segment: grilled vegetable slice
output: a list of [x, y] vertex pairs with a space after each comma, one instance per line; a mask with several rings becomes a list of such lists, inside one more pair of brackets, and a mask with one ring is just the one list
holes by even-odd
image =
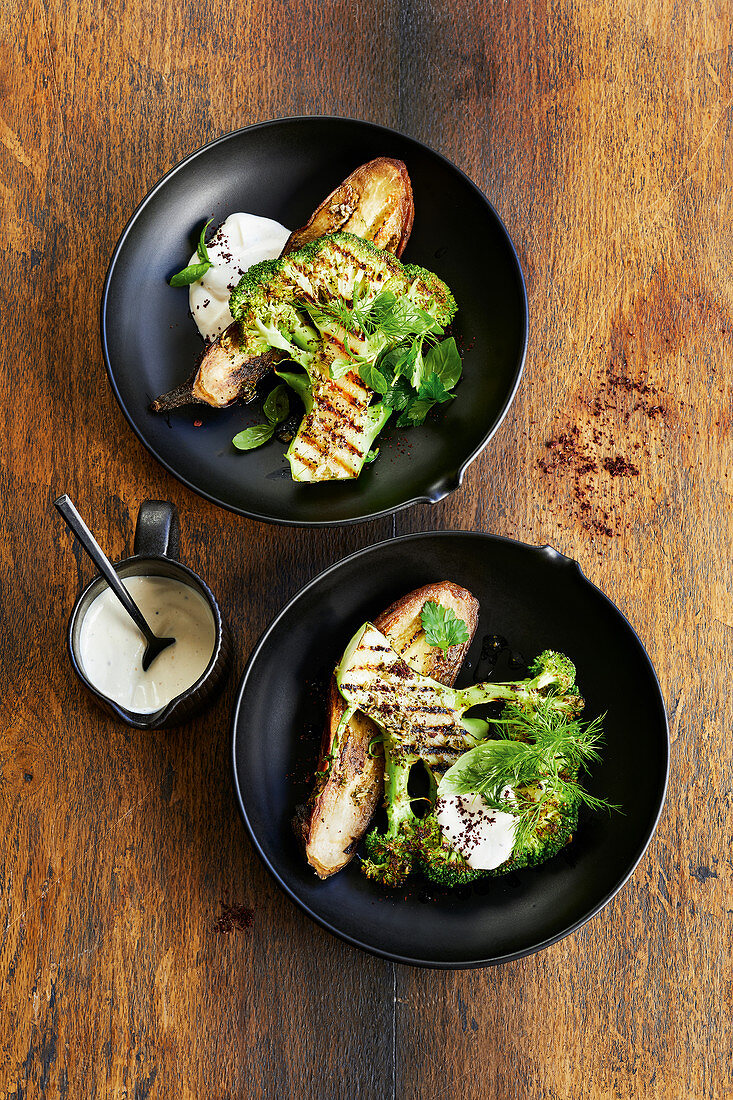
[[305, 226], [292, 233], [283, 251], [285, 255], [322, 236], [339, 231], [345, 231], [374, 242], [377, 247], [401, 256], [409, 238], [414, 218], [414, 206], [411, 184], [405, 164], [399, 160], [381, 157], [360, 166], [320, 204]]
[[294, 481], [311, 483], [357, 478], [377, 436], [388, 420], [392, 410], [382, 404], [369, 405], [372, 393], [352, 371], [336, 381], [324, 378], [312, 386], [312, 407], [304, 417], [286, 453]]
[[[295, 251], [318, 236], [338, 230], [346, 230], [374, 243], [386, 251], [401, 255], [411, 232], [414, 210], [411, 185], [405, 165], [401, 161], [379, 158], [356, 169], [317, 209], [303, 228], [294, 232], [286, 243], [283, 255]], [[189, 378], [180, 386], [152, 402], [151, 411], [164, 412], [187, 404], [203, 403], [223, 408], [237, 400], [248, 402], [254, 398], [257, 385], [281, 356], [270, 349], [263, 354], [253, 355], [247, 344], [240, 341], [240, 323], [236, 321], [212, 343], [206, 347]]]
[[[304, 841], [307, 860], [321, 878], [329, 877], [348, 864], [383, 794], [384, 764], [376, 743], [381, 735], [378, 727], [360, 711], [345, 717], [346, 705], [333, 678], [329, 690], [327, 718], [322, 742], [318, 782], [308, 805], [296, 820], [296, 830]], [[454, 683], [463, 662], [478, 622], [478, 601], [465, 589], [446, 581], [422, 587], [401, 598], [375, 619], [375, 623], [412, 668], [449, 686]], [[468, 625], [469, 641], [444, 651], [427, 644], [421, 620], [422, 607], [430, 600], [450, 609]]]

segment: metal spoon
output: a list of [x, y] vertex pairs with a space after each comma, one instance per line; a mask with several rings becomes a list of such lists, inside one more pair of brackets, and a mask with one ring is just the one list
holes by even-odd
[[65, 493], [53, 503], [74, 535], [93, 561], [97, 569], [104, 578], [147, 642], [142, 659], [142, 668], [145, 672], [161, 652], [175, 643], [176, 639], [172, 637], [159, 638], [155, 635], [92, 534], [69, 497]]

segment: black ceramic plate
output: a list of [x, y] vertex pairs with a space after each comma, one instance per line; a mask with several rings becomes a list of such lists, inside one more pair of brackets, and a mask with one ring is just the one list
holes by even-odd
[[[422, 500], [437, 501], [459, 485], [464, 471], [497, 429], [517, 389], [525, 352], [527, 317], [525, 287], [516, 254], [502, 222], [485, 197], [457, 167], [422, 144], [376, 125], [336, 118], [298, 118], [273, 121], [234, 132], [200, 149], [167, 174], [141, 203], [123, 233], [112, 258], [102, 300], [102, 347], [113, 390], [132, 428], [154, 456], [186, 485], [218, 504], [257, 519], [303, 525], [339, 524], [374, 517]], [[464, 349], [464, 377], [455, 400], [434, 421], [411, 433], [389, 428], [380, 438], [381, 456], [356, 482], [311, 486], [292, 483], [282, 444], [275, 442], [242, 455], [230, 443], [241, 428], [263, 421], [260, 402], [217, 412], [199, 404], [164, 417], [148, 412], [149, 400], [187, 379], [203, 346], [188, 312], [188, 290], [169, 288], [166, 280], [190, 258], [201, 223], [212, 216], [217, 223], [236, 210], [272, 217], [292, 229], [303, 224], [321, 200], [356, 166], [380, 154], [404, 159], [412, 179], [416, 212], [413, 232], [403, 259], [435, 270], [451, 286], [460, 307], [454, 330]]]
[[[254, 846], [282, 889], [319, 924], [356, 946], [397, 961], [442, 968], [476, 967], [511, 960], [545, 947], [578, 928], [612, 898], [633, 871], [650, 841], [664, 801], [668, 768], [668, 737], [665, 710], [655, 672], [641, 643], [622, 613], [584, 576], [578, 564], [554, 551], [481, 534], [442, 532], [401, 537], [364, 549], [319, 575], [285, 607], [256, 646], [245, 672], [234, 717], [233, 760], [236, 795]], [[544, 866], [440, 894], [418, 885], [396, 893], [380, 889], [361, 875], [356, 863], [322, 883], [305, 863], [289, 826], [293, 809], [303, 792], [304, 751], [312, 766], [324, 713], [317, 686], [324, 683], [357, 626], [415, 587], [445, 578], [465, 586], [481, 601], [479, 628], [458, 684], [491, 672], [486, 662], [477, 669], [486, 635], [503, 635], [513, 660], [530, 659], [548, 646], [566, 652], [576, 663], [588, 717], [605, 712], [606, 748], [587, 785], [592, 792], [624, 807], [624, 815], [583, 813], [574, 843]], [[518, 675], [500, 660], [493, 674], [502, 679]]]

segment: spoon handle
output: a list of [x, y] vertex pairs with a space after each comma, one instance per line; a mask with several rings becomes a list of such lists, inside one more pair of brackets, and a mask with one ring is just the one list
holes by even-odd
[[125, 588], [118, 575], [68, 496], [64, 494], [53, 503], [72, 532], [93, 561], [97, 569], [107, 582], [149, 644], [154, 644], [157, 640], [150, 627]]

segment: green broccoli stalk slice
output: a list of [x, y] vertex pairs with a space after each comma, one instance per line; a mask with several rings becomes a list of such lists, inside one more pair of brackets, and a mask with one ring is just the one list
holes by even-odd
[[513, 683], [481, 683], [462, 689], [451, 688], [414, 671], [391, 646], [389, 639], [368, 622], [352, 638], [336, 671], [336, 678], [339, 690], [346, 701], [364, 712], [407, 749], [425, 757], [438, 747], [464, 751], [471, 749], [488, 733], [489, 725], [477, 719], [463, 719], [464, 712], [476, 705], [499, 701], [510, 702], [519, 710], [530, 713], [540, 706], [565, 714], [576, 714], [582, 705], [582, 699], [568, 680], [575, 677], [572, 662], [549, 651], [537, 659], [534, 678]]
[[408, 791], [408, 782], [411, 769], [418, 758], [413, 754], [404, 754], [384, 740], [385, 769], [385, 796], [384, 801], [387, 817], [387, 830], [381, 834], [375, 827], [367, 835], [364, 842], [369, 857], [362, 862], [361, 870], [370, 879], [392, 888], [403, 884], [413, 869], [416, 853], [415, 831], [420, 822], [412, 810], [412, 800]]

